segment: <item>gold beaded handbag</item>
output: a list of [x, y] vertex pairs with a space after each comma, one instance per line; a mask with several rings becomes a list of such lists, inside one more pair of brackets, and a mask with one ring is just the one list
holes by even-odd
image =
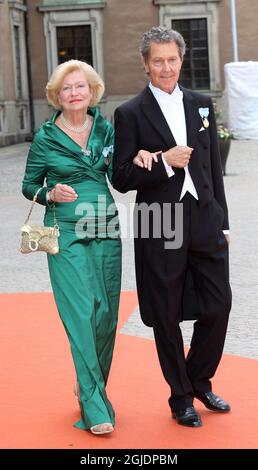
[[58, 238], [60, 234], [59, 227], [57, 223], [55, 205], [54, 208], [54, 227], [41, 226], [33, 225], [28, 224], [28, 222], [37, 199], [37, 195], [41, 189], [41, 187], [36, 193], [33, 199], [31, 207], [27, 217], [21, 229], [21, 242], [20, 251], [22, 254], [26, 254], [39, 251], [54, 255], [59, 253], [59, 247]]

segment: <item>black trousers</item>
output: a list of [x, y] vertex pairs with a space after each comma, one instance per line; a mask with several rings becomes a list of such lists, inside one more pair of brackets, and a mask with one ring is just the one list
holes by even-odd
[[[177, 410], [191, 405], [195, 391], [206, 392], [211, 390], [211, 379], [214, 375], [222, 355], [231, 305], [231, 292], [229, 280], [228, 244], [222, 231], [223, 211], [214, 198], [207, 206], [200, 207], [199, 203], [189, 193], [183, 200], [183, 243], [181, 248], [175, 249], [164, 249], [164, 239], [160, 238], [144, 239], [144, 249], [145, 269], [148, 274], [149, 300], [152, 305], [154, 335], [160, 364], [165, 378], [171, 389], [171, 395], [169, 402], [172, 409]], [[191, 271], [194, 282], [198, 290], [201, 307], [200, 316], [194, 325], [194, 330], [189, 353], [185, 359], [183, 341], [180, 326], [183, 288], [187, 269]]]

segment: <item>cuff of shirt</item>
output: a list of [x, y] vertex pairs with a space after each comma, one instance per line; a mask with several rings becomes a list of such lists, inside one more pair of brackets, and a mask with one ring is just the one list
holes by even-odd
[[169, 178], [173, 176], [175, 173], [172, 168], [172, 167], [168, 165], [162, 153], [162, 160], [166, 170], [167, 174]]
[[49, 207], [53, 207], [55, 203], [51, 200], [50, 199], [50, 191], [47, 191], [46, 194], [46, 205]]
[[230, 234], [230, 230], [223, 230], [224, 235], [229, 235]]

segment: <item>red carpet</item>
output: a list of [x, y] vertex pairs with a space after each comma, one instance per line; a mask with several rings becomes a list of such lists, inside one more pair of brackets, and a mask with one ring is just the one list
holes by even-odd
[[[87, 432], [78, 430], [73, 427], [73, 422], [79, 419], [79, 411], [73, 392], [75, 377], [68, 341], [57, 313], [52, 295], [48, 293], [36, 294], [0, 294], [0, 329], [1, 333], [0, 350], [1, 363], [0, 408], [1, 423], [0, 434], [0, 447], [9, 449], [18, 448], [54, 448], [58, 449], [73, 448], [103, 449], [108, 448], [169, 449], [228, 448], [258, 448], [258, 361], [225, 354], [213, 382], [214, 390], [230, 402], [232, 406], [232, 412], [226, 416], [210, 412], [197, 401], [195, 406], [203, 418], [203, 427], [195, 429], [187, 428], [178, 425], [170, 418], [169, 409], [167, 404], [168, 388], [161, 374], [153, 341], [129, 336], [119, 333], [117, 337], [113, 366], [108, 387], [110, 397], [116, 410], [116, 428], [114, 434], [103, 437], [96, 437]], [[120, 329], [137, 304], [135, 292], [123, 292], [120, 309]]]

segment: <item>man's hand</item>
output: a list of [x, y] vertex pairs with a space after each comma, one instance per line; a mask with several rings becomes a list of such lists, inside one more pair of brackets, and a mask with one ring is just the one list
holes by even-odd
[[172, 148], [165, 152], [163, 152], [163, 156], [165, 159], [168, 165], [174, 167], [179, 168], [183, 168], [188, 165], [193, 150], [194, 149], [187, 146], [179, 146], [179, 145]]
[[156, 162], [158, 162], [157, 155], [158, 154], [161, 152], [159, 151], [153, 153], [149, 153], [151, 152], [144, 150], [140, 150], [137, 155], [138, 156], [134, 157], [133, 162], [136, 166], [147, 169], [150, 171], [151, 171], [153, 159]]

